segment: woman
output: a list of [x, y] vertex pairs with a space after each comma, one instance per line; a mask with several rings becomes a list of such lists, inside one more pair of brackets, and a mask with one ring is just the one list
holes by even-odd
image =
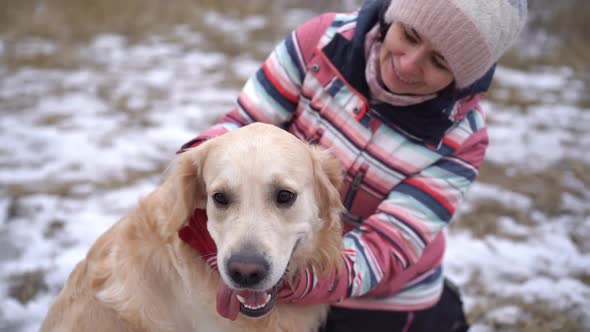
[[526, 0], [394, 0], [390, 1], [369, 1], [357, 12], [345, 14], [324, 14], [302, 25], [279, 44], [255, 75], [248, 80], [237, 101], [237, 107], [214, 126], [183, 146], [181, 152], [205, 140], [255, 121], [271, 123], [282, 127], [304, 140], [327, 147], [341, 161], [345, 174], [345, 183], [341, 192], [346, 211], [343, 220], [346, 230], [342, 254], [345, 268], [341, 275], [316, 280], [312, 270], [302, 273], [293, 285], [281, 290], [281, 301], [300, 303], [332, 303], [332, 308], [324, 331], [466, 331], [467, 326], [458, 292], [444, 279], [441, 266], [445, 247], [443, 230], [449, 222], [467, 190], [476, 177], [488, 144], [484, 112], [478, 105], [481, 95], [489, 87], [496, 62], [516, 38], [526, 20]]

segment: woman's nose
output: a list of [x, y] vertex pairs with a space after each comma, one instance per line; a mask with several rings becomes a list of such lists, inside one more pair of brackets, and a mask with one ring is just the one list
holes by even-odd
[[423, 67], [426, 60], [426, 52], [421, 48], [413, 48], [401, 56], [399, 67], [399, 71], [401, 75], [415, 75], [419, 74], [423, 71]]

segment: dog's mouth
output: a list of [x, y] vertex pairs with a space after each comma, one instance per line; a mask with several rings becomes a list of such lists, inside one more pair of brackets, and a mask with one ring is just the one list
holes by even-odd
[[[222, 316], [231, 320], [235, 320], [240, 313], [253, 318], [264, 316], [270, 312], [277, 300], [279, 290], [284, 282], [285, 278], [288, 274], [288, 267], [278, 282], [272, 288], [262, 291], [258, 291], [247, 289], [235, 289], [228, 287], [222, 278], [218, 285], [216, 302], [217, 306], [217, 312]], [[298, 239], [290, 254], [290, 259], [301, 241]]]
[[263, 291], [258, 291], [243, 289], [237, 289], [229, 288], [223, 281], [219, 283], [217, 293], [217, 309], [218, 313], [225, 317], [233, 320], [237, 318], [238, 313], [254, 318], [263, 316], [270, 312], [276, 302], [280, 282], [269, 290]]
[[261, 291], [239, 290], [236, 295], [237, 298], [240, 303], [240, 312], [245, 315], [251, 317], [260, 317], [266, 314], [271, 311], [276, 301], [278, 287], [276, 286], [267, 291]]

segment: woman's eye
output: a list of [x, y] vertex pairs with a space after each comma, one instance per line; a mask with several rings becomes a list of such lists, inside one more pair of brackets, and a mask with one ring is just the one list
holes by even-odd
[[227, 206], [229, 203], [229, 201], [226, 195], [222, 193], [215, 193], [212, 197], [215, 203], [222, 206]]
[[276, 198], [276, 202], [279, 204], [288, 204], [294, 201], [296, 197], [297, 196], [293, 193], [289, 191], [285, 190], [282, 190], [278, 192]]
[[414, 44], [418, 43], [418, 40], [406, 30], [403, 31], [406, 41], [407, 39], [410, 43]]
[[435, 67], [439, 69], [447, 71], [449, 70], [447, 66], [443, 63], [444, 62], [437, 57], [435, 56], [432, 57], [432, 62]]

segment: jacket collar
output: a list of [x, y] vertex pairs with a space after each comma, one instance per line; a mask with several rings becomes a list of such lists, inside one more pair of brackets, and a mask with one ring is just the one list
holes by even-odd
[[[467, 88], [458, 91], [449, 89], [441, 92], [438, 97], [419, 104], [407, 106], [399, 106], [380, 104], [373, 106], [372, 114], [388, 125], [400, 129], [414, 139], [438, 147], [445, 134], [456, 122], [462, 119], [461, 115], [449, 118], [456, 103], [461, 100], [487, 91], [491, 83], [495, 67], [494, 65], [483, 77]], [[366, 63], [364, 45], [366, 34], [379, 22], [379, 13], [384, 2], [377, 0], [368, 0], [358, 12], [354, 34], [351, 40], [340, 34], [335, 34], [333, 38], [322, 50], [326, 56], [351, 86], [369, 100], [369, 89], [365, 76]]]

